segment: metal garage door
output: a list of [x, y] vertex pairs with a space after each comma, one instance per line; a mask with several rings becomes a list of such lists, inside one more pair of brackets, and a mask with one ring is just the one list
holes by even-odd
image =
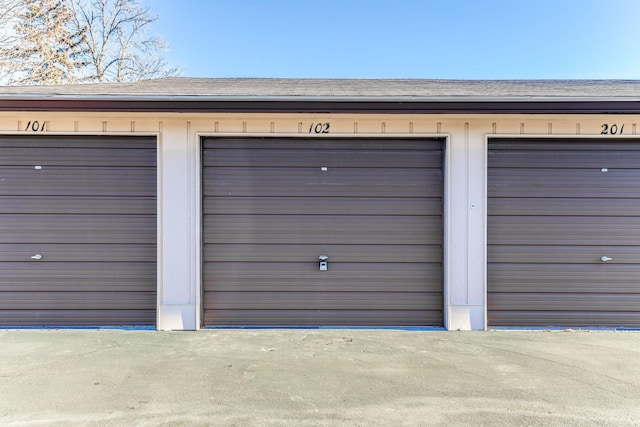
[[640, 326], [640, 146], [639, 141], [617, 140], [528, 140], [494, 140], [489, 143], [488, 202], [488, 324], [495, 326]]
[[0, 142], [0, 326], [90, 326], [113, 325], [155, 325], [156, 299], [156, 138], [126, 137], [2, 136]]
[[[267, 139], [241, 140], [208, 138], [203, 141], [204, 326], [237, 325], [295, 326], [330, 325], [357, 326], [442, 325], [442, 271], [443, 211], [442, 142], [438, 140], [307, 140]], [[320, 271], [319, 258], [328, 255], [327, 271]]]

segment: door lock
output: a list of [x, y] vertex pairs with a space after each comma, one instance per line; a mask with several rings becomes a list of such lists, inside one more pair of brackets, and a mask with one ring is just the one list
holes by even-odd
[[328, 269], [328, 260], [327, 262], [328, 256], [326, 255], [320, 255], [319, 258], [319, 270], [322, 271], [327, 271]]

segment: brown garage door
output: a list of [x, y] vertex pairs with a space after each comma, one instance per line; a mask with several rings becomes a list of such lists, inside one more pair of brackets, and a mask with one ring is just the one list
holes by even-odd
[[[208, 138], [203, 142], [204, 326], [241, 325], [294, 326], [399, 326], [442, 325], [442, 215], [443, 209], [442, 142], [438, 140], [305, 140], [267, 139], [241, 140]], [[319, 271], [320, 255], [329, 256], [327, 271]]]
[[120, 325], [151, 326], [155, 324], [156, 290], [156, 143], [154, 138], [126, 137], [2, 136], [0, 144], [0, 326], [89, 326]]
[[640, 141], [618, 140], [528, 140], [494, 140], [489, 143], [488, 202], [488, 323], [494, 326], [605, 326], [640, 327]]

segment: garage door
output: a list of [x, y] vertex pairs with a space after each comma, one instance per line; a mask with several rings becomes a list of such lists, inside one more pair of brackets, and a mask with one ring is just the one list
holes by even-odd
[[154, 325], [156, 301], [156, 143], [154, 138], [122, 137], [2, 136], [0, 140], [0, 326], [59, 326]]
[[[438, 140], [369, 140], [205, 139], [203, 143], [204, 326], [240, 325], [291, 326], [403, 326], [442, 325], [442, 240], [443, 185], [442, 168], [442, 142]], [[319, 256], [328, 256], [326, 270], [321, 272]]]
[[640, 141], [616, 140], [528, 140], [494, 140], [489, 143], [488, 202], [488, 324], [495, 326], [579, 326], [640, 327]]

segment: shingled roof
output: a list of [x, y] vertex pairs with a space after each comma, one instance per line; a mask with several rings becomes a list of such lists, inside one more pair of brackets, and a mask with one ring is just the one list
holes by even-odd
[[0, 110], [37, 110], [164, 111], [220, 112], [224, 111], [263, 112], [358, 112], [366, 113], [383, 112], [391, 113], [424, 112], [501, 112], [505, 113], [526, 112], [532, 113], [547, 112], [565, 113], [576, 112], [638, 113], [640, 109], [640, 81], [630, 80], [437, 80], [415, 79], [285, 79], [239, 78], [226, 79], [210, 78], [166, 78], [128, 83], [111, 83], [47, 86], [0, 86]]

